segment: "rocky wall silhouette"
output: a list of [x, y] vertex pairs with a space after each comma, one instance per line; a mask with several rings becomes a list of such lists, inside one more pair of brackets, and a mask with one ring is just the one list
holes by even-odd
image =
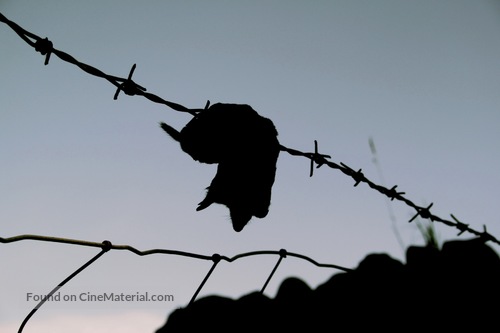
[[176, 310], [170, 314], [165, 325], [155, 333], [197, 331], [234, 332], [239, 330], [280, 331], [304, 329], [308, 331], [363, 330], [425, 330], [473, 328], [474, 333], [493, 329], [498, 326], [500, 291], [500, 259], [497, 253], [480, 239], [446, 241], [440, 249], [423, 246], [411, 246], [406, 251], [406, 264], [392, 258], [388, 254], [368, 254], [352, 272], [334, 274], [329, 280], [313, 289], [300, 279], [293, 276], [283, 281], [275, 297], [270, 298], [255, 291], [238, 299], [215, 296], [202, 297], [187, 307]]

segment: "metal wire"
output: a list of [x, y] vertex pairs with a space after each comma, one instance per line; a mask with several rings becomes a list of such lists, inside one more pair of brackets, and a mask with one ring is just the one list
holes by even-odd
[[26, 324], [36, 311], [57, 291], [70, 280], [90, 265], [106, 252], [113, 250], [126, 250], [140, 256], [159, 254], [175, 255], [203, 260], [212, 260], [213, 264], [190, 300], [189, 304], [193, 303], [220, 261], [223, 260], [230, 263], [240, 259], [252, 256], [269, 255], [279, 255], [280, 257], [261, 290], [262, 294], [274, 274], [282, 259], [288, 256], [295, 257], [309, 262], [318, 267], [324, 267], [337, 269], [346, 272], [353, 271], [351, 269], [336, 265], [320, 263], [309, 257], [304, 255], [287, 251], [283, 249], [278, 251], [266, 250], [241, 253], [231, 257], [215, 254], [211, 255], [205, 255], [189, 252], [165, 249], [153, 249], [141, 251], [129, 245], [116, 245], [107, 240], [103, 242], [97, 242], [48, 236], [25, 234], [6, 238], [0, 237], [0, 243], [6, 244], [16, 242], [29, 240], [58, 243], [91, 247], [97, 247], [102, 249], [102, 251], [70, 275], [55, 287], [47, 296], [43, 298], [27, 316], [24, 320], [19, 329], [18, 333], [21, 333]]
[[[415, 209], [416, 213], [408, 222], [412, 222], [415, 218], [419, 216], [424, 219], [429, 219], [433, 222], [439, 222], [451, 227], [456, 227], [459, 231], [458, 235], [467, 232], [480, 237], [486, 242], [490, 241], [500, 245], [500, 241], [495, 237], [487, 232], [486, 226], [483, 226], [483, 231], [481, 232], [471, 228], [468, 224], [463, 223], [450, 213], [453, 221], [442, 218], [431, 213], [430, 209], [433, 203], [427, 207], [421, 207], [404, 197], [405, 192], [396, 192], [397, 184], [390, 189], [375, 183], [366, 178], [361, 169], [356, 171], [343, 163], [338, 164], [328, 160], [332, 156], [318, 153], [318, 142], [314, 140], [315, 152], [304, 152], [281, 145], [281, 150], [295, 156], [301, 156], [310, 159], [310, 176], [313, 176], [314, 165], [318, 168], [325, 164], [333, 169], [337, 169], [346, 175], [352, 177], [355, 182], [353, 186], [357, 186], [361, 183], [365, 183], [370, 187], [387, 196], [392, 200], [396, 199]], [[137, 84], [131, 79], [136, 67], [135, 63], [132, 67], [127, 78], [122, 78], [115, 76], [108, 75], [94, 67], [77, 61], [74, 57], [53, 47], [53, 43], [46, 38], [42, 38], [22, 28], [17, 24], [7, 19], [4, 15], [0, 13], [0, 21], [5, 23], [21, 37], [21, 38], [38, 52], [45, 56], [45, 65], [49, 64], [49, 59], [52, 52], [62, 60], [68, 62], [77, 66], [86, 72], [94, 76], [104, 78], [117, 87], [114, 99], [117, 99], [121, 91], [130, 96], [137, 95], [143, 96], [154, 102], [163, 104], [177, 111], [186, 112], [195, 115], [205, 108], [191, 109], [176, 103], [171, 102], [150, 93], [147, 93], [145, 88]], [[208, 100], [206, 107], [210, 104]]]
[[[193, 303], [201, 290], [221, 260], [231, 262], [245, 257], [261, 255], [280, 255], [277, 262], [261, 290], [263, 292], [284, 258], [289, 257], [295, 257], [309, 262], [318, 267], [328, 267], [348, 272], [353, 270], [338, 265], [319, 263], [313, 259], [304, 255], [287, 251], [283, 249], [278, 251], [266, 250], [241, 253], [231, 257], [224, 256], [217, 254], [207, 255], [167, 249], [159, 249], [139, 250], [129, 245], [115, 245], [108, 241], [102, 242], [96, 242], [73, 239], [28, 234], [4, 238], [0, 237], [0, 242], [5, 244], [20, 241], [29, 240], [59, 243], [102, 248], [101, 252], [99, 253], [69, 276], [50, 292], [48, 296], [52, 295], [70, 280], [90, 265], [107, 251], [112, 250], [126, 250], [140, 256], [159, 254], [175, 255], [213, 261], [213, 264], [194, 294], [189, 304]], [[500, 245], [500, 241], [488, 232], [485, 225], [482, 232], [471, 228], [466, 224], [460, 221], [452, 214], [449, 214], [453, 220], [444, 219], [431, 213], [430, 209], [433, 203], [426, 207], [421, 207], [404, 197], [405, 192], [399, 192], [396, 185], [389, 189], [371, 181], [363, 174], [362, 169], [355, 170], [342, 162], [338, 164], [329, 160], [332, 156], [318, 153], [318, 142], [314, 140], [314, 152], [304, 152], [281, 145], [280, 150], [294, 156], [300, 156], [310, 159], [310, 177], [313, 176], [314, 167], [318, 168], [324, 165], [340, 171], [353, 179], [355, 187], [363, 183], [383, 194], [392, 200], [396, 199], [415, 209], [417, 213], [408, 221], [411, 222], [418, 217], [441, 223], [458, 229], [458, 235], [467, 232], [479, 237], [485, 242], [489, 241]], [[0, 21], [5, 23], [23, 39], [26, 43], [45, 56], [44, 64], [48, 65], [51, 55], [56, 55], [59, 59], [72, 64], [89, 74], [107, 80], [117, 88], [114, 96], [116, 100], [122, 91], [129, 96], [140, 95], [156, 103], [163, 104], [174, 110], [189, 113], [194, 116], [204, 108], [192, 109], [166, 100], [149, 92], [143, 87], [131, 80], [137, 64], [134, 64], [126, 78], [109, 75], [94, 67], [78, 61], [72, 56], [55, 48], [48, 38], [42, 38], [20, 27], [0, 13]], [[45, 297], [27, 316], [19, 329], [20, 333], [33, 315], [45, 302]]]

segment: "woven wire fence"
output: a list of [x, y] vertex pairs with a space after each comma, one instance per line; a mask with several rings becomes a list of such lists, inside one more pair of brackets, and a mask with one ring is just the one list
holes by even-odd
[[16, 242], [30, 240], [36, 241], [60, 243], [89, 247], [93, 247], [102, 249], [98, 253], [63, 280], [38, 302], [38, 303], [25, 318], [20, 326], [18, 333], [22, 332], [25, 326], [30, 319], [46, 301], [51, 299], [54, 294], [68, 282], [107, 252], [111, 250], [123, 250], [131, 252], [139, 256], [144, 256], [158, 254], [175, 255], [213, 262], [212, 266], [194, 293], [189, 303], [193, 303], [220, 261], [225, 261], [230, 263], [240, 259], [253, 256], [270, 255], [278, 255], [279, 258], [260, 291], [263, 294], [267, 286], [283, 259], [287, 257], [294, 257], [308, 262], [318, 267], [332, 268], [346, 272], [352, 271], [352, 269], [332, 264], [320, 263], [313, 259], [307, 256], [282, 249], [278, 251], [268, 250], [255, 251], [242, 253], [230, 257], [216, 253], [212, 255], [207, 255], [175, 250], [165, 249], [158, 249], [140, 250], [129, 245], [119, 245], [113, 244], [108, 240], [101, 242], [97, 242], [48, 236], [36, 235], [20, 235], [6, 238], [0, 237], [0, 243], [6, 244]]

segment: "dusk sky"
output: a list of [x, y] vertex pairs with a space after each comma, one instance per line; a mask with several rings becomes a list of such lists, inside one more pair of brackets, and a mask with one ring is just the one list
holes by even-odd
[[[23, 28], [53, 42], [54, 47], [113, 76], [126, 77], [135, 63], [134, 81], [155, 95], [190, 108], [203, 108], [206, 102], [247, 104], [275, 123], [281, 145], [307, 152], [314, 151], [314, 139], [319, 143], [319, 152], [362, 172], [374, 183], [396, 188], [419, 207], [432, 204], [431, 213], [450, 220], [450, 213], [474, 229], [500, 237], [500, 172], [500, 2], [495, 0], [259, 1], [70, 1], [0, 0], [0, 12]], [[134, 246], [141, 250], [160, 248], [210, 255], [216, 253], [230, 257], [243, 252], [284, 249], [310, 257], [319, 262], [354, 268], [369, 253], [386, 253], [404, 262], [406, 247], [425, 243], [416, 223], [407, 223], [416, 211], [399, 200], [392, 201], [363, 183], [355, 187], [353, 179], [327, 166], [316, 169], [309, 178], [309, 159], [280, 153], [269, 214], [263, 219], [255, 218], [238, 234], [232, 228], [227, 207], [215, 204], [200, 212], [195, 211], [216, 171], [216, 166], [196, 162], [158, 126], [163, 121], [180, 130], [193, 117], [137, 96], [121, 95], [114, 101], [115, 86], [51, 55], [50, 64], [5, 24], [0, 24], [0, 237], [33, 234]], [[46, 302], [26, 325], [24, 332], [50, 333], [69, 332], [154, 332], [174, 309], [187, 305], [213, 262], [164, 254], [140, 257], [128, 251], [109, 251], [60, 290], [62, 294], [142, 293], [174, 295], [173, 302]], [[1, 275], [0, 332], [13, 333], [37, 303], [26, 299], [27, 293], [46, 294], [99, 251], [95, 248], [31, 241], [0, 244]], [[219, 264], [198, 297], [214, 294], [236, 298], [261, 289], [279, 257], [267, 254]], [[295, 275], [314, 288], [340, 270], [318, 267], [297, 258], [285, 258], [265, 291], [272, 298], [283, 279]], [[457, 237], [458, 230], [437, 222], [433, 224], [441, 241], [472, 238], [468, 232]], [[376, 161], [369, 145], [370, 137], [376, 145]]]

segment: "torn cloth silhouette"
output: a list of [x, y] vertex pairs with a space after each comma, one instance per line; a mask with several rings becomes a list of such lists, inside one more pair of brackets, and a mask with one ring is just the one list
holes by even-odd
[[187, 153], [195, 160], [203, 163], [218, 164], [217, 172], [209, 187], [205, 199], [199, 203], [197, 210], [205, 209], [213, 203], [223, 204], [229, 208], [233, 229], [238, 232], [242, 230], [253, 216], [260, 218], [267, 216], [271, 199], [271, 192], [275, 177], [277, 160], [279, 155], [280, 147], [277, 137], [278, 133], [272, 121], [260, 115], [248, 105], [240, 104], [229, 104], [217, 103], [199, 113], [179, 132], [165, 123], [161, 123], [161, 127], [173, 138], [179, 142], [183, 151]]

